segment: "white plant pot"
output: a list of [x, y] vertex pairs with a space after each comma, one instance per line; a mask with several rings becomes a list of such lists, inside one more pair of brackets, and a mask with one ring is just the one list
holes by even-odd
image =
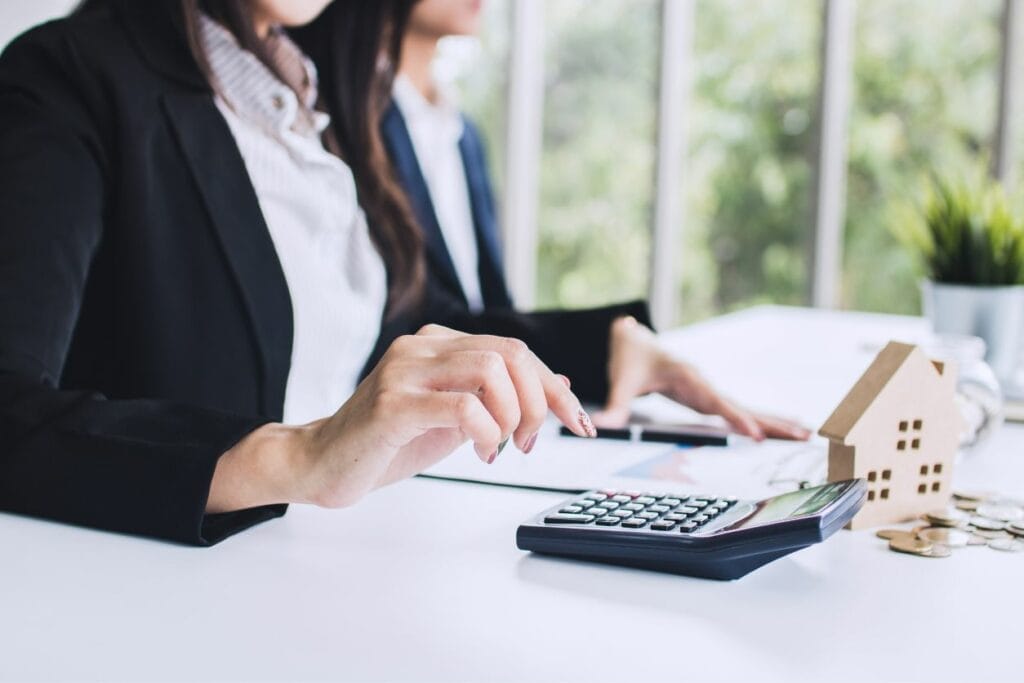
[[922, 285], [924, 313], [936, 333], [980, 336], [987, 344], [986, 360], [992, 367], [1004, 387], [1013, 382], [1020, 358], [1020, 351], [1024, 343], [1024, 286], [977, 286], [939, 283], [927, 280]]

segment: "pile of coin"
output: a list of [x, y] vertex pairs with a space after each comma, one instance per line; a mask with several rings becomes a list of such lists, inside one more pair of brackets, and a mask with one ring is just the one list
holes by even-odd
[[921, 517], [927, 524], [910, 529], [882, 529], [877, 532], [877, 536], [888, 541], [891, 550], [923, 557], [938, 558], [950, 557], [954, 549], [970, 546], [983, 546], [1005, 552], [1024, 552], [1024, 503], [1002, 497], [997, 494], [980, 492], [959, 492], [953, 494], [952, 506], [927, 513]]

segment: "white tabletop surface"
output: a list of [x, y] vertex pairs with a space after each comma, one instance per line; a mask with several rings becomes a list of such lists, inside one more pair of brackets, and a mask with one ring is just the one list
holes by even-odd
[[[1024, 615], [1024, 554], [1004, 554], [984, 547], [963, 549], [944, 561], [893, 554], [869, 532], [841, 531], [825, 543], [785, 557], [735, 582], [717, 582], [531, 556], [516, 549], [513, 535], [519, 522], [561, 499], [559, 494], [417, 479], [379, 491], [352, 509], [334, 512], [294, 506], [285, 518], [259, 526], [210, 549], [195, 549], [0, 514], [0, 680], [464, 681], [549, 680], [951, 681], [1023, 680], [1020, 621]], [[762, 307], [664, 335], [667, 343], [701, 366], [717, 384], [750, 403], [820, 423], [870, 359], [873, 349], [890, 337], [912, 338], [923, 330], [921, 322], [906, 318]], [[960, 461], [955, 477], [958, 484], [1024, 494], [1024, 428], [1006, 426], [982, 450]]]

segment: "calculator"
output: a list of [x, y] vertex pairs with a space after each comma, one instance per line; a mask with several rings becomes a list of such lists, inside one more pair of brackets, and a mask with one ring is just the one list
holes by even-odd
[[706, 578], [728, 580], [739, 578], [771, 561], [824, 540], [850, 521], [864, 503], [866, 483], [858, 478], [795, 491], [758, 501], [705, 495], [644, 493], [632, 491], [598, 490], [585, 492], [545, 511], [518, 527], [517, 544], [520, 549], [537, 553]]

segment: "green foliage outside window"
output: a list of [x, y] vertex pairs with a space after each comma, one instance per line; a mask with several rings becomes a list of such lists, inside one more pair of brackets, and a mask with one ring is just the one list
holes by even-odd
[[[696, 0], [693, 84], [688, 111], [681, 249], [677, 261], [681, 322], [763, 302], [807, 303], [815, 124], [820, 53], [821, 0]], [[540, 306], [584, 306], [645, 295], [648, 286], [653, 193], [661, 4], [653, 0], [561, 0], [546, 3], [545, 94], [537, 291]], [[888, 230], [894, 205], [919, 197], [929, 177], [983, 169], [989, 161], [997, 98], [1000, 0], [860, 0], [856, 3], [847, 203], [841, 302], [847, 308], [918, 313], [918, 277], [910, 257]], [[499, 187], [503, 167], [509, 0], [490, 0], [481, 55], [466, 72], [464, 103], [485, 130]]]
[[857, 3], [854, 104], [850, 124], [850, 150], [842, 305], [851, 308], [903, 313], [919, 313], [919, 288], [911, 254], [899, 246], [888, 227], [894, 209], [907, 200], [921, 201], [932, 177], [964, 177], [985, 168], [989, 160], [997, 99], [996, 84], [998, 66], [1000, 2], [996, 0], [937, 2], [930, 0], [861, 0]]
[[691, 99], [688, 153], [685, 166], [687, 200], [683, 212], [683, 242], [678, 269], [681, 285], [679, 320], [689, 321], [759, 303], [803, 303], [806, 299], [811, 173], [810, 156], [813, 128], [820, 16], [817, 0], [778, 0], [756, 4], [741, 0], [699, 0], [696, 9], [694, 92]]
[[645, 297], [649, 281], [650, 231], [653, 194], [660, 3], [650, 0], [564, 0], [546, 3], [546, 37], [544, 129], [539, 216], [538, 306], [578, 307]]

